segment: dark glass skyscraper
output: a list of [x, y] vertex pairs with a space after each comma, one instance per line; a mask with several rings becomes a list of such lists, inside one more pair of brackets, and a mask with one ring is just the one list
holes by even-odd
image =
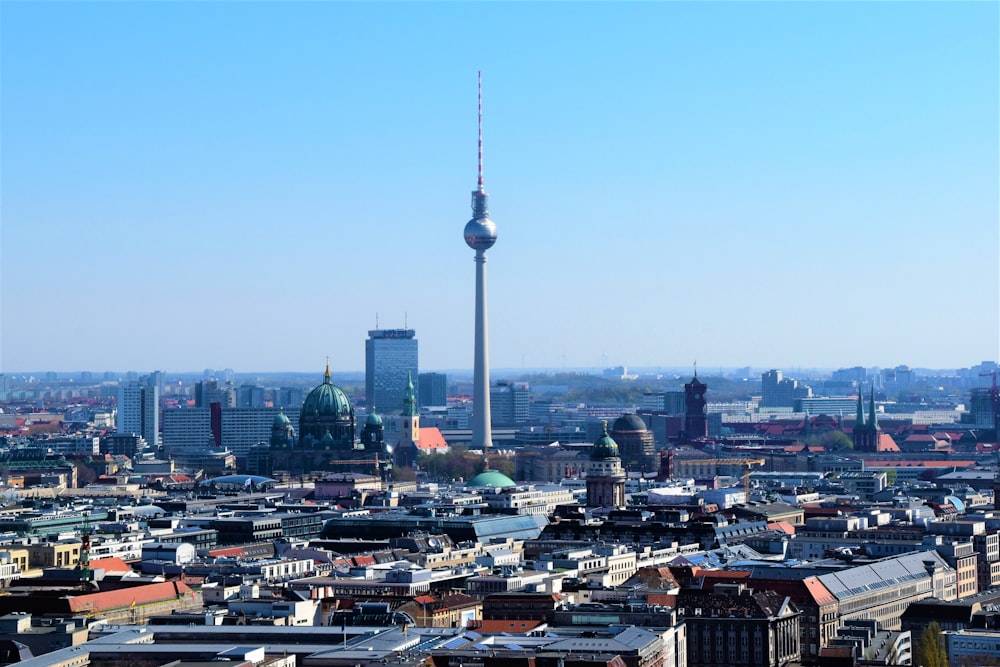
[[419, 374], [418, 379], [418, 399], [419, 407], [434, 406], [443, 406], [447, 405], [447, 375], [440, 373], [429, 372]]
[[368, 331], [369, 337], [366, 341], [366, 398], [369, 409], [375, 408], [379, 413], [388, 414], [397, 413], [402, 410], [404, 397], [409, 377], [418, 377], [418, 343], [413, 329], [377, 329]]

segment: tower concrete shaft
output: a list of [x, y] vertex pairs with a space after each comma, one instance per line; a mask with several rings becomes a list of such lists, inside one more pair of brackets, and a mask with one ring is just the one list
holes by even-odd
[[[490, 399], [490, 379], [488, 353], [488, 333], [486, 287], [486, 253], [481, 249], [476, 251], [475, 338], [474, 361], [472, 443], [473, 447], [482, 447], [486, 454], [486, 449], [492, 446]], [[488, 456], [486, 462], [488, 468]]]

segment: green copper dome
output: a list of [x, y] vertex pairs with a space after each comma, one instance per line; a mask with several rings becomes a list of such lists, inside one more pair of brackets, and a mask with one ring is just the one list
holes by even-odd
[[300, 412], [300, 416], [319, 417], [323, 416], [334, 417], [352, 417], [352, 408], [350, 402], [342, 390], [338, 387], [332, 384], [329, 368], [327, 368], [323, 383], [311, 391], [305, 400]]
[[612, 458], [620, 458], [619, 448], [614, 439], [612, 439], [607, 430], [607, 423], [605, 420], [603, 435], [595, 442], [590, 455], [590, 460], [597, 461]]
[[473, 487], [482, 488], [487, 487], [502, 488], [513, 487], [517, 484], [504, 474], [494, 470], [486, 470], [476, 476], [466, 484], [467, 487]]
[[273, 427], [285, 427], [291, 424], [290, 420], [284, 413], [282, 408], [278, 415], [276, 415], [273, 421]]
[[383, 423], [381, 417], [373, 411], [366, 417], [366, 425], [374, 427], [381, 427]]

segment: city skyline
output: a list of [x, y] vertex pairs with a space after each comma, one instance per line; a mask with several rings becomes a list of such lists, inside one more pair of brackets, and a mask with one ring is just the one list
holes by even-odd
[[831, 368], [854, 366], [961, 368], [1000, 357], [998, 250], [998, 6], [994, 3], [891, 3], [534, 5], [8, 3], [3, 7], [2, 232], [0, 283], [0, 372], [225, 367], [309, 373], [329, 359], [334, 372], [364, 369], [364, 334], [373, 327], [411, 327], [421, 332], [421, 370], [471, 368], [473, 295], [468, 249], [454, 230], [465, 218], [476, 137], [475, 75], [484, 71], [485, 171], [506, 238], [490, 264], [490, 365], [494, 368], [700, 367]]

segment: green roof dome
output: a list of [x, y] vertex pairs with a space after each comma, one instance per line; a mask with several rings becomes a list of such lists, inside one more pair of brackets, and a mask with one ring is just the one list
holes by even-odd
[[516, 483], [504, 474], [494, 470], [486, 470], [476, 476], [465, 485], [468, 487], [477, 487], [481, 488], [486, 487], [504, 488], [516, 486]]
[[329, 368], [327, 368], [324, 378], [324, 382], [310, 392], [304, 402], [300, 412], [300, 416], [324, 416], [349, 418], [352, 414], [351, 405], [347, 397], [340, 388], [332, 384]]
[[595, 442], [590, 455], [590, 459], [596, 461], [612, 458], [620, 458], [619, 448], [615, 440], [608, 434], [607, 423], [605, 420], [603, 435]]
[[383, 423], [381, 418], [378, 414], [373, 411], [367, 416], [366, 421], [366, 426], [381, 427]]
[[278, 426], [283, 427], [287, 426], [291, 424], [290, 420], [284, 413], [282, 408], [278, 415], [276, 415], [273, 421], [273, 426], [278, 427]]

